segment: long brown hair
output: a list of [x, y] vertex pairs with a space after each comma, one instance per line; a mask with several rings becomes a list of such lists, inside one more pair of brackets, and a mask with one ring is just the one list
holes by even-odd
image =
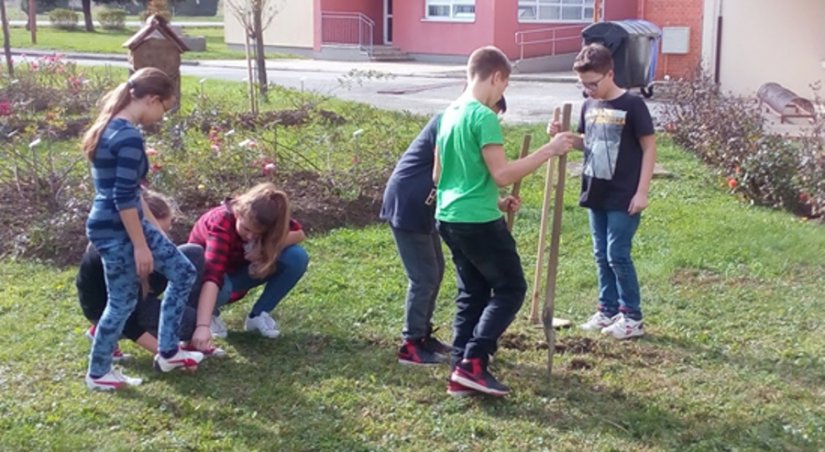
[[100, 102], [101, 108], [100, 114], [84, 135], [81, 144], [82, 149], [88, 160], [93, 160], [101, 136], [112, 119], [131, 103], [132, 99], [139, 99], [149, 95], [156, 95], [162, 100], [170, 99], [174, 94], [174, 84], [165, 72], [157, 68], [147, 67], [136, 71], [126, 82], [122, 83], [104, 95]]
[[152, 214], [156, 219], [161, 220], [171, 217], [175, 218], [179, 215], [178, 207], [172, 199], [158, 192], [150, 190], [144, 190], [142, 194], [143, 198]]
[[262, 233], [256, 254], [256, 259], [252, 261], [249, 270], [251, 277], [262, 278], [274, 272], [276, 268], [277, 258], [284, 247], [286, 238], [289, 231], [290, 209], [287, 195], [271, 183], [261, 183], [235, 199], [232, 204], [232, 210], [236, 216], [241, 218]]

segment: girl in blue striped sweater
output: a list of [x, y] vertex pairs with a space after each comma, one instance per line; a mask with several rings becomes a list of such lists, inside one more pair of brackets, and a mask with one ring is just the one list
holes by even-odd
[[195, 268], [156, 225], [141, 195], [141, 185], [148, 171], [148, 162], [142, 135], [137, 126], [158, 122], [175, 102], [174, 83], [163, 71], [155, 68], [145, 68], [135, 72], [126, 83], [122, 83], [103, 97], [101, 113], [83, 137], [82, 148], [90, 162], [95, 191], [95, 198], [86, 224], [87, 236], [102, 257], [108, 293], [107, 305], [99, 321], [92, 347], [86, 383], [90, 389], [110, 390], [141, 384], [141, 379], [128, 377], [112, 368], [112, 354], [126, 321], [138, 301], [141, 282], [154, 270], [161, 272], [169, 281], [162, 304], [158, 335], [158, 353], [153, 360], [157, 369], [167, 372], [176, 368], [195, 369], [203, 357], [202, 353], [179, 350], [177, 333], [183, 309], [196, 276]]

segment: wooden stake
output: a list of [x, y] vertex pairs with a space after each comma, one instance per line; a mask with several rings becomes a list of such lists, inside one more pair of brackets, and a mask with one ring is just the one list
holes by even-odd
[[[531, 303], [530, 320], [531, 324], [539, 324], [539, 301], [545, 244], [546, 241], [547, 219], [552, 191], [553, 169], [552, 161], [548, 161], [547, 164], [543, 203], [540, 223], [539, 240], [537, 252], [537, 258], [531, 294]], [[559, 121], [561, 114], [561, 108], [556, 108], [554, 112], [553, 121]]]
[[[542, 321], [548, 346], [548, 376], [552, 374], [552, 369], [555, 345], [555, 330], [553, 326], [556, 285], [558, 265], [562, 215], [564, 206], [564, 195], [567, 157], [565, 153], [557, 158], [558, 164], [557, 176], [558, 180], [556, 187], [553, 219], [551, 235], [550, 252], [549, 256], [544, 305], [542, 316]], [[563, 107], [561, 126], [561, 130], [570, 130], [572, 104], [566, 102]]]
[[[525, 158], [528, 154], [531, 141], [531, 134], [524, 134], [523, 141], [519, 159]], [[514, 223], [515, 217], [515, 212], [511, 212], [507, 211], [507, 225], [508, 231], [512, 231]], [[520, 192], [521, 179], [514, 183], [511, 193], [512, 197], [518, 197]]]

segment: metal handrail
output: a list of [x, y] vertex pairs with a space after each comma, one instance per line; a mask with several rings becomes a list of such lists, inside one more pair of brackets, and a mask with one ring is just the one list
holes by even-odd
[[[349, 42], [349, 40], [338, 41], [334, 40], [325, 40], [323, 31], [322, 32], [322, 43], [347, 44], [357, 45], [359, 49], [371, 55], [374, 47], [374, 35], [375, 23], [371, 18], [360, 12], [322, 12], [322, 30], [326, 28], [323, 23], [324, 20], [342, 20], [346, 22], [357, 22], [358, 34], [357, 42]], [[351, 37], [351, 34], [345, 31], [342, 35], [350, 35], [346, 37]]]
[[[556, 54], [556, 43], [561, 41], [574, 40], [582, 40], [580, 33], [587, 24], [558, 27], [551, 27], [538, 29], [519, 31], [515, 33], [515, 41], [520, 49], [520, 60], [524, 60], [524, 52], [527, 45], [551, 43], [551, 56]], [[528, 35], [540, 34], [549, 33], [550, 37], [540, 38], [528, 39]], [[572, 36], [558, 36], [558, 32], [568, 32], [572, 30], [576, 30], [576, 34]]]

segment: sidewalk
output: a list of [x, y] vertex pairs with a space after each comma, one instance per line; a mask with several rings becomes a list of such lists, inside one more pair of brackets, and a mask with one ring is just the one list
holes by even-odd
[[[465, 75], [465, 64], [443, 64], [419, 62], [362, 62], [283, 58], [266, 60], [267, 71], [325, 72], [345, 74], [353, 70], [364, 72], [371, 71], [390, 74], [396, 77], [418, 77], [463, 79]], [[12, 54], [17, 56], [42, 57], [58, 53], [69, 59], [122, 62], [128, 61], [126, 54], [100, 54], [69, 52], [59, 52], [29, 49], [12, 49]], [[562, 73], [512, 73], [511, 80], [553, 83], [575, 83], [577, 78], [570, 72]], [[246, 68], [246, 60], [184, 60], [182, 65], [242, 70]]]

